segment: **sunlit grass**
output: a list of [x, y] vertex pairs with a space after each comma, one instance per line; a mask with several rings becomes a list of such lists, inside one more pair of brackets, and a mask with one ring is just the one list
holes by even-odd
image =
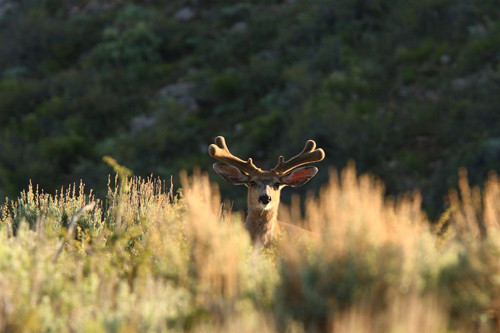
[[[246, 332], [303, 331], [363, 332], [494, 332], [499, 329], [500, 291], [500, 181], [493, 174], [482, 190], [468, 186], [465, 172], [461, 171], [459, 189], [450, 191], [450, 208], [434, 223], [422, 212], [420, 194], [415, 192], [394, 200], [385, 198], [383, 184], [370, 175], [357, 176], [352, 165], [338, 175], [334, 170], [318, 196], [306, 198], [304, 216], [300, 212], [300, 203], [295, 199], [291, 207], [282, 209], [282, 220], [307, 229], [302, 235], [281, 235], [269, 249], [256, 250], [252, 248], [240, 214], [225, 211], [217, 187], [201, 172], [195, 171], [193, 175], [181, 174], [182, 186], [178, 191], [168, 182], [154, 178], [143, 179], [124, 175], [110, 180], [107, 197], [100, 201], [82, 184], [74, 185], [51, 196], [31, 185], [18, 199], [6, 202], [1, 210], [0, 251], [0, 330], [5, 331], [147, 332], [154, 331]], [[76, 223], [73, 231], [69, 230], [72, 218]]]

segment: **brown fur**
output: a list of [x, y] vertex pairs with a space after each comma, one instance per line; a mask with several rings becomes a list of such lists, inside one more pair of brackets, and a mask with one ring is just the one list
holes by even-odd
[[245, 226], [249, 232], [253, 242], [268, 246], [281, 229], [277, 217], [281, 190], [286, 186], [298, 187], [304, 184], [317, 174], [318, 169], [310, 166], [301, 166], [309, 163], [321, 161], [325, 155], [323, 149], [316, 149], [316, 142], [308, 140], [302, 152], [285, 162], [283, 156], [279, 157], [277, 166], [267, 172], [255, 166], [251, 158], [245, 161], [233, 155], [229, 150], [223, 137], [215, 137], [215, 143], [209, 146], [209, 155], [227, 164], [213, 164], [214, 170], [223, 178], [236, 185], [245, 185], [249, 189], [247, 198], [248, 210]]
[[253, 207], [249, 205], [249, 208], [245, 224], [246, 228], [250, 234], [253, 243], [260, 242], [265, 246], [268, 246], [273, 238], [279, 231], [279, 226], [277, 218], [277, 212], [278, 204], [271, 209], [265, 210], [259, 207]]

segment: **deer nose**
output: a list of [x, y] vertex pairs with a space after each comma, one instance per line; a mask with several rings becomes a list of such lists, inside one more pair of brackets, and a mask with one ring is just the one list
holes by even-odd
[[258, 201], [263, 204], [265, 205], [269, 203], [271, 201], [271, 197], [267, 195], [261, 195], [260, 197], [259, 195]]

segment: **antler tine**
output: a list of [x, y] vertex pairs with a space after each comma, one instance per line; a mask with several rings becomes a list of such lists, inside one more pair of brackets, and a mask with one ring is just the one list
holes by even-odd
[[295, 168], [308, 163], [318, 162], [324, 159], [325, 155], [324, 151], [320, 148], [316, 149], [316, 143], [312, 140], [308, 140], [305, 145], [304, 149], [297, 155], [291, 158], [285, 162], [283, 156], [280, 156], [278, 160], [278, 164], [271, 170], [275, 173], [281, 175], [285, 174]]
[[219, 136], [215, 138], [215, 144], [211, 144], [209, 147], [209, 155], [214, 158], [230, 165], [237, 167], [241, 171], [249, 175], [250, 175], [256, 172], [262, 172], [262, 170], [256, 166], [253, 162], [251, 158], [245, 161], [233, 155], [229, 150], [226, 144], [224, 136]]

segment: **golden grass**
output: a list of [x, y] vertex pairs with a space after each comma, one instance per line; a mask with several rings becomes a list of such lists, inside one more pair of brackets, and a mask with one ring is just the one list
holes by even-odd
[[[492, 174], [482, 190], [469, 187], [464, 170], [460, 174], [459, 190], [450, 191], [450, 207], [434, 225], [422, 211], [420, 195], [416, 192], [395, 199], [386, 199], [382, 182], [369, 175], [357, 176], [352, 164], [339, 174], [331, 170], [330, 179], [317, 196], [306, 198], [304, 217], [300, 212], [298, 199], [293, 200], [291, 207], [282, 209], [282, 220], [310, 230], [301, 237], [282, 235], [269, 249], [253, 250], [240, 215], [224, 211], [218, 188], [209, 182], [207, 175], [195, 170], [192, 176], [181, 173], [182, 187], [176, 194], [170, 183], [152, 178], [145, 179], [122, 176], [110, 183], [107, 199], [100, 201], [81, 184], [60, 191], [55, 195], [45, 194], [31, 186], [16, 200], [7, 202], [1, 209], [0, 272], [0, 331], [148, 332], [152, 331], [235, 332], [313, 331], [324, 332], [494, 332], [499, 330], [500, 290], [500, 207], [500, 183], [497, 176]], [[73, 233], [68, 233], [68, 225], [74, 216], [77, 226]], [[75, 216], [80, 209], [92, 203], [94, 208]], [[60, 256], [54, 260], [62, 240], [65, 245]]]

